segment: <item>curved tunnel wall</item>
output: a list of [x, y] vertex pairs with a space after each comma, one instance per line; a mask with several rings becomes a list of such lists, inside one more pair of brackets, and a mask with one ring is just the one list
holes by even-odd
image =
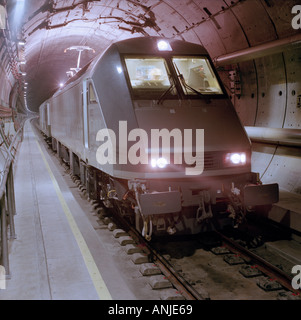
[[[235, 107], [244, 125], [251, 126], [274, 128], [282, 128], [301, 129], [301, 109], [298, 103], [299, 95], [301, 95], [301, 73], [297, 71], [300, 69], [301, 61], [301, 52], [299, 48], [296, 50], [290, 50], [281, 54], [272, 55], [249, 62], [240, 63], [239, 68], [241, 76], [241, 83], [242, 95], [240, 99], [235, 96], [234, 103]], [[295, 148], [291, 147], [276, 146], [253, 143], [253, 147], [252, 168], [255, 172], [259, 172], [263, 182], [266, 183], [278, 182], [281, 189], [294, 193], [301, 194], [301, 152], [300, 147]]]
[[1, 106], [8, 107], [9, 105], [9, 99], [10, 93], [13, 87], [14, 81], [12, 74], [9, 75], [6, 68], [5, 69], [5, 64], [4, 64], [2, 59], [1, 58], [0, 67], [0, 84], [1, 82], [0, 89], [0, 104]]
[[[301, 72], [299, 72], [301, 65], [301, 49], [293, 49], [260, 58], [231, 65], [218, 69], [232, 99], [233, 103], [243, 124], [247, 126], [301, 129], [301, 106], [297, 104], [301, 92]], [[185, 15], [178, 14], [177, 18], [182, 22], [177, 24], [178, 30], [186, 30], [179, 35], [185, 40], [202, 43], [208, 50], [212, 58], [279, 39], [287, 37], [298, 32], [291, 27], [291, 9], [297, 1], [284, 1], [278, 7], [274, 1], [245, 1], [224, 11], [220, 11], [224, 5], [224, 1], [213, 1], [204, 8], [198, 8], [203, 14], [203, 22], [197, 25], [196, 8], [192, 5], [188, 5], [185, 9]], [[296, 148], [253, 143], [252, 170], [259, 173], [261, 178], [264, 183], [278, 182], [281, 189], [301, 195], [301, 153], [300, 148]], [[195, 26], [189, 29], [184, 23], [189, 20], [193, 25], [195, 16]], [[172, 10], [171, 6], [165, 9], [176, 15], [177, 5]], [[238, 95], [235, 88], [231, 90], [231, 86], [238, 86], [240, 90]], [[230, 71], [235, 72], [234, 80], [230, 75]], [[227, 1], [228, 5], [233, 5], [234, 1]], [[221, 12], [215, 16], [215, 12]]]
[[[237, 84], [240, 88], [240, 94], [232, 94], [233, 102], [242, 122], [246, 126], [301, 129], [301, 109], [298, 103], [298, 97], [301, 93], [301, 75], [299, 71], [301, 64], [301, 49], [295, 49], [228, 66], [219, 71], [227, 88], [231, 88], [230, 71], [235, 71]], [[285, 5], [281, 7], [273, 6], [271, 1], [246, 1], [207, 21], [182, 36], [187, 40], [191, 40], [197, 36], [188, 33], [197, 33], [201, 43], [205, 45], [212, 57], [220, 56], [228, 52], [232, 52], [278, 39], [296, 33], [292, 27], [290, 10], [296, 2], [292, 1], [285, 1]], [[298, 194], [301, 194], [301, 155], [300, 148], [291, 148], [253, 143], [252, 170], [260, 173], [261, 178], [264, 183], [278, 182], [281, 189]], [[208, 7], [209, 12], [215, 12], [213, 7]], [[248, 14], [256, 10], [256, 16]]]

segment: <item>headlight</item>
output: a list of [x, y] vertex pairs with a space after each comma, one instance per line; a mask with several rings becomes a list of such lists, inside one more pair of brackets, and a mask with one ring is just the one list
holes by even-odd
[[168, 163], [166, 159], [162, 157], [163, 158], [156, 159], [152, 159], [151, 162], [151, 166], [154, 168], [158, 167], [159, 168], [164, 168], [166, 167]]
[[161, 51], [172, 51], [172, 49], [169, 43], [170, 42], [168, 42], [164, 40], [159, 40], [157, 43], [158, 50]]
[[241, 165], [245, 165], [246, 163], [247, 158], [246, 157], [246, 153], [244, 152], [240, 152], [242, 153], [227, 153], [225, 156], [225, 164], [228, 165], [238, 166]]

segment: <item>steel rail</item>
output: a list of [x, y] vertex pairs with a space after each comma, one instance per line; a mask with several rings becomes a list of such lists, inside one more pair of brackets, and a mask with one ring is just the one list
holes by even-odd
[[[149, 254], [152, 261], [157, 264], [161, 271], [164, 275], [173, 285], [183, 297], [187, 300], [205, 300], [209, 298], [204, 297], [199, 293], [171, 266], [169, 262], [151, 247], [150, 243], [146, 242], [144, 238], [139, 233], [136, 229], [126, 222], [129, 231], [128, 232], [133, 239], [137, 242], [141, 244], [146, 249], [148, 254]], [[121, 223], [126, 223], [122, 219]]]
[[232, 252], [239, 253], [241, 256], [251, 260], [258, 268], [261, 271], [272, 279], [274, 279], [287, 289], [298, 295], [301, 295], [301, 290], [297, 290], [293, 289], [292, 284], [292, 278], [287, 274], [278, 268], [261, 257], [245, 248], [233, 240], [227, 237], [220, 232], [216, 231], [216, 232], [221, 238], [227, 248]]
[[178, 291], [186, 300], [208, 300], [208, 297], [204, 297], [193, 288], [170, 264], [167, 260], [154, 249], [152, 247], [150, 243], [146, 241], [143, 237], [132, 225], [117, 214], [113, 214], [114, 219], [118, 219], [118, 225], [122, 225], [122, 226], [134, 240], [138, 244], [139, 244], [144, 248], [144, 252], [149, 255], [149, 259], [156, 264], [164, 275], [172, 284]]

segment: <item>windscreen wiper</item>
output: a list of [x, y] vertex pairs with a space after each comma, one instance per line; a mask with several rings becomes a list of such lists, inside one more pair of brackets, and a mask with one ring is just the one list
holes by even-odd
[[[175, 88], [176, 88], [176, 85], [174, 80], [170, 74], [168, 75], [170, 80], [171, 84], [168, 89], [164, 92], [163, 93], [159, 98], [157, 102], [157, 104], [158, 104], [162, 103], [166, 96]], [[177, 90], [176, 91], [177, 95], [180, 100], [180, 97]]]
[[161, 104], [159, 103], [163, 102], [164, 99], [166, 95], [170, 93], [172, 90], [173, 89], [175, 88], [175, 84], [173, 84], [175, 83], [171, 84], [169, 88], [161, 95], [157, 102], [157, 104]]
[[175, 67], [177, 72], [178, 79], [179, 78], [182, 85], [186, 90], [187, 95], [188, 94], [187, 89], [195, 93], [200, 96], [206, 100], [206, 103], [210, 103], [212, 101], [207, 96], [203, 94], [199, 91], [188, 85], [185, 80], [183, 74], [180, 73], [178, 68], [176, 64], [175, 63]]

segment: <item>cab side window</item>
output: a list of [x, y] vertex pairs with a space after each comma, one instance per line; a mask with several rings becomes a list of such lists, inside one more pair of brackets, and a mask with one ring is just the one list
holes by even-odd
[[97, 103], [96, 95], [92, 84], [91, 82], [89, 85], [89, 102], [90, 104]]

